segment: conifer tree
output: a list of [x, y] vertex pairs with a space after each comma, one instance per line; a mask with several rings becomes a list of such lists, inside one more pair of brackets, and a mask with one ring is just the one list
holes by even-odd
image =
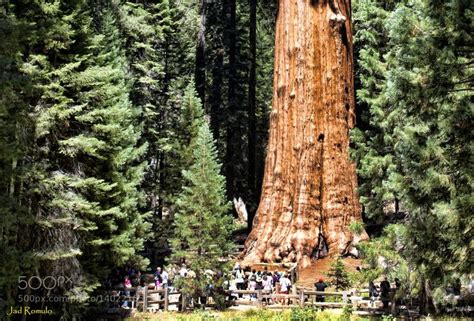
[[330, 279], [331, 285], [335, 287], [336, 290], [345, 290], [349, 288], [351, 284], [348, 273], [347, 274], [346, 268], [340, 256], [332, 264], [330, 270], [327, 275]]
[[[16, 116], [19, 121], [28, 111], [28, 126], [16, 125], [24, 133], [16, 135], [15, 145], [25, 145], [12, 154], [19, 158], [0, 162], [4, 171], [7, 163], [20, 165], [9, 179], [15, 188], [9, 187], [6, 194], [15, 195], [9, 211], [14, 211], [19, 220], [17, 228], [26, 231], [14, 237], [16, 250], [29, 255], [30, 260], [21, 260], [12, 273], [60, 276], [71, 277], [73, 284], [62, 284], [53, 290], [63, 293], [70, 290], [69, 295], [81, 295], [90, 291], [114, 267], [129, 262], [139, 265], [146, 263], [140, 255], [147, 228], [144, 217], [137, 209], [144, 198], [138, 188], [146, 165], [139, 161], [147, 146], [138, 143], [141, 133], [141, 127], [137, 120], [141, 110], [132, 106], [128, 98], [129, 92], [125, 62], [115, 23], [107, 11], [95, 22], [98, 29], [93, 28], [88, 3], [81, 1], [73, 3], [51, 3], [40, 2], [32, 4], [20, 1], [10, 7], [11, 16], [15, 16], [26, 36], [20, 40], [12, 67], [30, 85], [16, 91], [18, 108]], [[13, 81], [6, 86], [18, 86]]]
[[256, 83], [256, 156], [256, 169], [255, 180], [256, 189], [254, 199], [250, 201], [248, 206], [249, 214], [249, 223], [253, 223], [253, 217], [259, 203], [263, 180], [264, 164], [266, 155], [269, 123], [269, 118], [273, 93], [272, 80], [273, 70], [274, 45], [277, 5], [276, 1], [270, 1], [263, 5], [257, 6], [257, 32]]
[[28, 213], [27, 192], [23, 187], [25, 175], [31, 168], [26, 159], [30, 149], [33, 130], [31, 115], [26, 97], [31, 94], [32, 88], [31, 80], [21, 71], [22, 61], [22, 52], [26, 42], [29, 29], [27, 23], [16, 15], [15, 5], [0, 4], [0, 34], [2, 38], [0, 45], [0, 183], [0, 253], [0, 298], [6, 301], [6, 304], [14, 305], [14, 298], [17, 287], [18, 276], [22, 274], [26, 266], [30, 267], [31, 249], [27, 244], [27, 233], [22, 233], [32, 221]]
[[392, 141], [390, 132], [387, 126], [387, 116], [389, 109], [389, 102], [385, 95], [386, 83], [385, 78], [388, 71], [385, 55], [391, 48], [387, 46], [388, 38], [388, 32], [386, 24], [391, 12], [398, 1], [385, 1], [360, 0], [353, 2], [356, 58], [356, 82], [359, 116], [357, 128], [352, 131], [352, 139], [356, 147], [353, 151], [353, 156], [358, 163], [359, 193], [361, 202], [364, 207], [364, 214], [371, 219], [381, 220], [387, 205], [395, 204], [394, 212], [398, 211], [398, 201], [394, 188], [387, 182], [390, 171], [394, 169]]
[[473, 127], [472, 99], [473, 89], [472, 51], [472, 18], [470, 1], [436, 1], [418, 0], [409, 5], [401, 5], [392, 13], [388, 23], [391, 50], [387, 58], [390, 68], [387, 74], [387, 89], [384, 94], [388, 97], [390, 108], [387, 117], [393, 140], [392, 144], [398, 171], [391, 173], [390, 180], [400, 194], [404, 205], [409, 212], [405, 253], [408, 260], [424, 271], [433, 284], [443, 279], [443, 275], [454, 273], [466, 274], [472, 272], [474, 223], [471, 215], [474, 208], [472, 194], [474, 166], [472, 152], [473, 132], [468, 129]]
[[192, 162], [190, 167], [183, 172], [185, 183], [177, 201], [178, 211], [175, 217], [175, 226], [174, 235], [171, 242], [173, 252], [170, 260], [176, 263], [186, 263], [191, 270], [196, 274], [195, 278], [181, 279], [178, 283], [186, 293], [194, 297], [200, 296], [203, 292], [208, 281], [204, 271], [209, 270], [216, 272], [223, 271], [226, 259], [233, 249], [233, 244], [230, 238], [233, 228], [233, 219], [227, 214], [230, 204], [226, 201], [225, 192], [225, 178], [220, 174], [221, 166], [217, 160], [217, 154], [214, 141], [207, 122], [197, 119], [200, 123], [197, 135], [193, 137], [189, 147], [192, 151]]
[[80, 197], [78, 181], [73, 181], [74, 174], [80, 172], [82, 168], [74, 166], [79, 162], [68, 160], [61, 151], [60, 142], [83, 130], [76, 127], [73, 118], [84, 106], [78, 102], [78, 97], [72, 81], [79, 77], [82, 62], [88, 58], [88, 48], [91, 32], [89, 19], [85, 2], [81, 1], [73, 4], [37, 2], [33, 4], [21, 0], [10, 7], [11, 11], [25, 29], [16, 63], [18, 70], [31, 85], [31, 90], [18, 90], [19, 96], [29, 108], [25, 110], [19, 109], [19, 115], [26, 111], [29, 113], [28, 125], [21, 130], [28, 132], [28, 136], [18, 137], [17, 143], [23, 143], [26, 152], [18, 160], [22, 170], [15, 173], [14, 181], [19, 183], [16, 188], [18, 197], [12, 210], [19, 214], [18, 229], [24, 231], [16, 237], [16, 246], [19, 252], [29, 253], [29, 260], [19, 260], [19, 269], [15, 272], [24, 275], [37, 275], [68, 276], [74, 283], [62, 284], [53, 290], [59, 293], [74, 288], [76, 294], [83, 293], [94, 280], [84, 280], [84, 271], [78, 259], [83, 252], [81, 232], [91, 227], [78, 214], [81, 210], [76, 206]]
[[362, 200], [370, 208], [372, 213], [380, 212], [384, 201], [396, 196], [400, 201], [400, 205], [407, 213], [404, 232], [397, 241], [403, 259], [407, 261], [408, 266], [417, 273], [422, 302], [426, 302], [425, 297], [431, 287], [443, 286], [449, 275], [461, 275], [469, 273], [473, 255], [472, 238], [474, 226], [470, 217], [473, 210], [472, 193], [472, 131], [466, 129], [472, 127], [472, 53], [472, 18], [469, 1], [443, 1], [418, 0], [409, 3], [401, 2], [395, 6], [387, 6], [381, 2], [358, 1], [355, 16], [362, 24], [356, 36], [360, 41], [360, 54], [361, 90], [357, 93], [360, 101], [367, 104], [370, 126], [363, 139], [356, 138], [359, 157], [359, 174], [363, 177]]
[[161, 62], [162, 66], [161, 74], [159, 78], [160, 87], [159, 91], [155, 96], [155, 105], [147, 110], [146, 129], [147, 127], [146, 139], [151, 145], [147, 158], [151, 166], [147, 174], [147, 180], [150, 185], [148, 193], [152, 199], [151, 206], [155, 217], [159, 220], [164, 217], [164, 213], [170, 214], [174, 213], [172, 207], [179, 192], [180, 183], [175, 184], [179, 179], [182, 168], [179, 162], [175, 162], [177, 158], [177, 147], [180, 143], [178, 139], [180, 128], [180, 114], [182, 106], [182, 98], [188, 84], [194, 75], [194, 69], [196, 44], [194, 35], [197, 35], [197, 5], [191, 1], [183, 1], [179, 2], [164, 0], [153, 6], [152, 11], [156, 18], [156, 23], [160, 28], [161, 37], [155, 45], [157, 60]]

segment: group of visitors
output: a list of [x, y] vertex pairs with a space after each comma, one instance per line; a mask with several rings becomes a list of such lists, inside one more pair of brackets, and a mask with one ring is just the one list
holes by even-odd
[[[227, 289], [231, 291], [240, 290], [250, 290], [248, 291], [262, 290], [266, 295], [271, 294], [289, 294], [292, 287], [292, 283], [288, 272], [275, 271], [273, 272], [269, 271], [265, 266], [263, 271], [252, 270], [249, 268], [243, 269], [238, 262], [236, 263], [230, 276], [229, 280], [225, 282]], [[243, 297], [243, 294], [232, 294], [229, 299], [234, 300]], [[256, 294], [248, 295], [249, 300], [256, 300]], [[266, 299], [266, 303], [272, 303], [271, 299]], [[284, 302], [286, 300], [280, 300], [280, 302]]]
[[150, 285], [152, 281], [154, 284], [155, 289], [167, 287], [172, 284], [172, 280], [169, 276], [170, 274], [164, 269], [160, 267], [157, 267], [153, 275], [153, 280], [149, 279], [151, 275], [144, 274], [139, 270], [132, 267], [126, 267], [123, 269], [118, 269], [107, 279], [106, 286], [109, 288], [123, 288], [123, 299], [122, 308], [126, 309], [130, 308], [129, 299], [137, 293], [136, 289], [143, 288]]
[[[176, 281], [180, 278], [194, 277], [196, 276], [195, 272], [187, 268], [186, 264], [184, 263], [180, 266], [170, 266], [169, 269], [164, 267], [157, 267], [153, 274], [142, 274], [141, 271], [133, 269], [125, 269], [125, 271], [118, 271], [108, 283], [113, 286], [123, 288], [123, 294], [124, 298], [122, 308], [129, 309], [129, 298], [135, 295], [141, 295], [144, 293], [139, 290], [147, 286], [153, 286], [154, 290], [158, 290], [168, 288], [172, 290], [176, 288]], [[209, 283], [206, 290], [210, 290], [213, 286], [212, 283], [215, 275], [220, 275], [208, 270], [204, 272], [208, 277]], [[116, 275], [120, 275], [122, 272], [124, 275], [121, 282], [116, 281], [121, 278], [114, 276]]]
[[[207, 287], [208, 291], [202, 295], [209, 296], [218, 278], [224, 281], [218, 285], [220, 289], [230, 291], [230, 295], [226, 298], [229, 300], [236, 300], [240, 298], [246, 298], [250, 300], [256, 300], [258, 295], [233, 292], [231, 291], [243, 290], [254, 291], [261, 290], [264, 297], [264, 301], [268, 304], [279, 303], [284, 304], [289, 301], [283, 296], [277, 297], [272, 300], [265, 296], [272, 294], [276, 294], [285, 295], [290, 294], [293, 286], [289, 272], [285, 271], [268, 271], [267, 267], [260, 271], [248, 268], [242, 268], [239, 263], [236, 263], [231, 272], [226, 275], [221, 272], [216, 274], [212, 271], [205, 271], [205, 275], [209, 275], [209, 283]], [[152, 276], [143, 274], [138, 270], [131, 268], [127, 268], [121, 271], [115, 271], [110, 279], [109, 283], [116, 284], [121, 275], [125, 274], [120, 282], [125, 298], [123, 304], [123, 308], [128, 308], [130, 295], [136, 293], [133, 288], [145, 287], [153, 285], [155, 290], [172, 287], [178, 278], [192, 277], [196, 274], [191, 270], [184, 263], [180, 266], [172, 266], [168, 268], [162, 267], [157, 267]], [[388, 309], [389, 303], [393, 298], [394, 291], [400, 288], [400, 281], [395, 279], [395, 288], [392, 288], [386, 277], [377, 287], [372, 280], [369, 283], [369, 296], [373, 306], [376, 299], [381, 299], [384, 309]], [[328, 286], [321, 277], [314, 284], [314, 289], [319, 292], [316, 296], [316, 302], [325, 302], [324, 292]], [[219, 274], [219, 278], [215, 277]]]
[[376, 286], [373, 281], [370, 281], [368, 289], [369, 291], [369, 297], [373, 305], [376, 299], [379, 298], [382, 302], [384, 310], [388, 310], [389, 306], [389, 302], [392, 301], [393, 296], [398, 289], [400, 289], [401, 284], [398, 278], [395, 278], [395, 286], [393, 289], [387, 277], [384, 277], [383, 281], [381, 281], [379, 287]]

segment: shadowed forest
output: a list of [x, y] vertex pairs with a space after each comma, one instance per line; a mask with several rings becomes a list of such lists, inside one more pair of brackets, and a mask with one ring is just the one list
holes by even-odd
[[[336, 288], [342, 279], [346, 289], [364, 287], [385, 277], [397, 287], [392, 301], [416, 302], [418, 314], [473, 315], [474, 267], [473, 127], [474, 5], [470, 0], [352, 0], [198, 0], [50, 0], [20, 0], [0, 2], [0, 254], [0, 320], [30, 320], [24, 313], [6, 315], [12, 309], [52, 309], [49, 316], [34, 316], [44, 320], [93, 320], [103, 303], [89, 300], [124, 283], [125, 275], [143, 286], [148, 281], [160, 290], [169, 284], [157, 267], [177, 275], [173, 287], [193, 300], [192, 309], [207, 296], [218, 309], [229, 306], [228, 285], [237, 280], [240, 266], [251, 270], [261, 263], [312, 269]], [[313, 285], [315, 273], [297, 283]], [[303, 311], [293, 311], [290, 318], [304, 319]], [[317, 270], [328, 259], [330, 272]], [[347, 259], [353, 265], [348, 273], [342, 261]], [[44, 300], [26, 301], [31, 294]], [[307, 314], [310, 321], [321, 316]]]

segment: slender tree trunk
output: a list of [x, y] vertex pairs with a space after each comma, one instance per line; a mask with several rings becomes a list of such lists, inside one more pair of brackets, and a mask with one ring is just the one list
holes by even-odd
[[308, 265], [318, 247], [318, 240], [325, 240], [330, 255], [340, 255], [350, 252], [356, 254], [353, 244], [367, 237], [365, 232], [358, 236], [351, 233], [349, 227], [352, 222], [361, 220], [361, 210], [356, 190], [357, 185], [355, 167], [349, 159], [349, 131], [355, 123], [352, 48], [352, 33], [350, 19], [350, 1], [280, 0], [276, 31], [273, 104], [270, 120], [270, 133], [261, 198], [252, 229], [246, 243], [246, 248], [241, 256], [244, 264], [259, 262], [299, 262], [304, 266]]
[[[166, 187], [165, 163], [164, 158], [164, 152], [157, 149], [158, 175], [158, 192], [159, 192], [157, 208], [154, 211], [156, 217], [160, 220], [162, 220], [163, 216], [164, 203], [163, 196], [164, 191]], [[162, 102], [164, 106], [167, 104], [169, 84], [170, 79], [169, 62], [169, 44], [167, 43], [165, 47], [164, 60], [164, 74], [162, 94]], [[160, 108], [159, 115], [159, 123], [158, 127], [159, 135], [164, 135], [164, 127], [166, 116], [165, 112], [166, 108]]]
[[228, 99], [228, 118], [227, 135], [226, 158], [225, 170], [226, 172], [226, 188], [229, 199], [233, 199], [236, 188], [235, 166], [236, 158], [236, 144], [235, 142], [238, 137], [235, 115], [237, 111], [236, 100], [236, 84], [237, 76], [236, 72], [237, 68], [236, 63], [236, 0], [227, 0], [225, 7], [227, 10], [226, 38], [228, 39], [228, 55], [229, 59], [228, 66], [228, 91], [227, 95]]
[[212, 89], [210, 94], [211, 116], [210, 125], [213, 135], [216, 140], [217, 148], [219, 148], [220, 142], [220, 125], [221, 119], [220, 115], [222, 102], [222, 83], [223, 77], [222, 73], [224, 57], [224, 51], [222, 48], [218, 48], [215, 60], [214, 67], [212, 73], [213, 80], [212, 81]]
[[207, 111], [207, 108], [205, 99], [206, 83], [206, 41], [205, 37], [206, 31], [206, 10], [207, 0], [201, 0], [200, 9], [200, 22], [198, 34], [198, 39], [196, 51], [195, 78], [195, 85], [198, 96]]
[[[248, 185], [250, 192], [252, 203], [256, 192], [255, 184], [256, 185], [255, 173], [256, 169], [255, 163], [256, 163], [255, 149], [256, 141], [256, 114], [255, 116], [256, 108], [256, 12], [257, 0], [249, 0], [250, 12], [250, 32], [249, 36], [250, 54], [249, 90], [248, 93], [248, 165]], [[250, 210], [248, 220], [248, 226], [251, 230], [254, 215], [253, 213], [253, 209]]]

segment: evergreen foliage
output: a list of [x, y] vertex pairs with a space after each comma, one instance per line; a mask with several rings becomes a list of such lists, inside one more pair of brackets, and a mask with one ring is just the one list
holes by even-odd
[[206, 270], [223, 273], [226, 263], [226, 259], [233, 249], [233, 243], [230, 239], [233, 229], [233, 219], [227, 214], [230, 203], [226, 201], [225, 192], [225, 178], [220, 174], [221, 166], [217, 160], [217, 153], [208, 124], [200, 118], [196, 118], [194, 124], [199, 126], [197, 132], [188, 147], [192, 153], [192, 162], [189, 168], [182, 172], [186, 182], [177, 200], [178, 209], [174, 222], [174, 235], [171, 240], [172, 250], [171, 260], [176, 263], [184, 263], [195, 273], [195, 277], [181, 278], [177, 284], [188, 294], [194, 297], [198, 297], [204, 292], [209, 280], [205, 273]]
[[4, 6], [0, 12], [0, 34], [2, 38], [0, 45], [0, 218], [0, 271], [0, 292], [4, 295], [3, 299], [12, 304], [18, 275], [25, 269], [30, 267], [31, 249], [25, 244], [23, 232], [32, 221], [28, 213], [26, 190], [22, 188], [25, 174], [29, 171], [29, 167], [24, 160], [27, 156], [30, 149], [33, 130], [31, 115], [26, 97], [33, 91], [31, 80], [21, 71], [22, 59], [21, 53], [27, 39], [28, 25], [15, 14], [15, 6]]
[[423, 283], [420, 288], [438, 287], [445, 283], [448, 275], [465, 275], [471, 272], [473, 252], [473, 227], [472, 176], [473, 172], [472, 151], [472, 111], [472, 6], [469, 1], [438, 1], [419, 0], [409, 2], [389, 3], [374, 1], [357, 1], [355, 16], [359, 28], [355, 34], [359, 45], [361, 89], [357, 92], [360, 103], [367, 104], [366, 121], [368, 128], [354, 133], [359, 173], [363, 180], [361, 186], [362, 201], [371, 215], [384, 214], [383, 208], [384, 202], [395, 198], [400, 200], [400, 207], [406, 215], [404, 231], [397, 243], [403, 258], [411, 269], [416, 271]]
[[[391, 175], [392, 182], [400, 192], [409, 213], [407, 243], [407, 257], [417, 265], [425, 266], [429, 276], [435, 279], [446, 273], [458, 272], [469, 273], [472, 266], [474, 225], [471, 215], [474, 209], [472, 195], [474, 166], [472, 150], [473, 134], [468, 129], [473, 126], [472, 98], [473, 70], [468, 67], [472, 59], [466, 49], [472, 45], [472, 13], [469, 1], [418, 1], [410, 8], [400, 5], [387, 22], [393, 26], [390, 35], [392, 50], [388, 58], [391, 68], [387, 75], [387, 96], [393, 109], [387, 117], [394, 134], [394, 149], [398, 170]], [[445, 257], [450, 257], [450, 263], [443, 261]]]
[[327, 274], [330, 279], [330, 284], [335, 287], [337, 291], [341, 290], [345, 290], [349, 288], [351, 284], [351, 281], [348, 274], [346, 270], [346, 268], [341, 258], [339, 256], [331, 265], [331, 267]]
[[385, 55], [389, 52], [388, 39], [388, 32], [386, 24], [391, 12], [399, 1], [386, 1], [360, 0], [354, 2], [354, 14], [355, 44], [356, 84], [359, 88], [356, 93], [358, 102], [359, 124], [352, 132], [352, 139], [356, 146], [352, 153], [358, 164], [359, 188], [360, 200], [364, 207], [364, 213], [370, 218], [381, 220], [387, 207], [398, 201], [395, 189], [387, 182], [389, 174], [396, 169], [393, 158], [393, 140], [390, 130], [387, 126], [387, 116], [390, 106], [385, 93], [387, 85], [385, 79], [388, 69]]
[[[140, 159], [146, 150], [146, 144], [140, 144], [141, 127], [137, 120], [141, 110], [132, 106], [128, 98], [127, 63], [121, 47], [118, 31], [112, 14], [105, 7], [99, 21], [90, 16], [87, 2], [80, 1], [73, 4], [39, 2], [32, 5], [20, 2], [7, 8], [25, 28], [25, 36], [15, 54], [15, 64], [11, 65], [22, 78], [31, 82], [31, 90], [17, 90], [23, 102], [18, 99], [18, 110], [10, 117], [21, 119], [22, 115], [29, 115], [28, 124], [21, 131], [31, 129], [27, 137], [16, 136], [15, 144], [26, 144], [22, 148], [29, 153], [16, 153], [20, 158], [9, 164], [21, 164], [21, 171], [13, 172], [9, 180], [14, 185], [2, 195], [13, 195], [16, 184], [17, 196], [11, 208], [19, 214], [18, 228], [28, 231], [15, 237], [18, 252], [30, 254], [30, 260], [21, 260], [11, 272], [26, 275], [36, 274], [69, 277], [74, 284], [63, 284], [54, 291], [68, 291], [69, 295], [82, 296], [98, 285], [97, 281], [104, 278], [112, 268], [131, 261], [139, 267], [147, 264], [140, 254], [148, 228], [138, 208], [143, 201], [143, 194], [139, 189], [143, 176], [145, 165]], [[9, 273], [10, 280], [17, 282], [18, 278]], [[18, 86], [13, 82], [6, 82], [7, 86]], [[16, 288], [8, 294], [15, 297]]]

